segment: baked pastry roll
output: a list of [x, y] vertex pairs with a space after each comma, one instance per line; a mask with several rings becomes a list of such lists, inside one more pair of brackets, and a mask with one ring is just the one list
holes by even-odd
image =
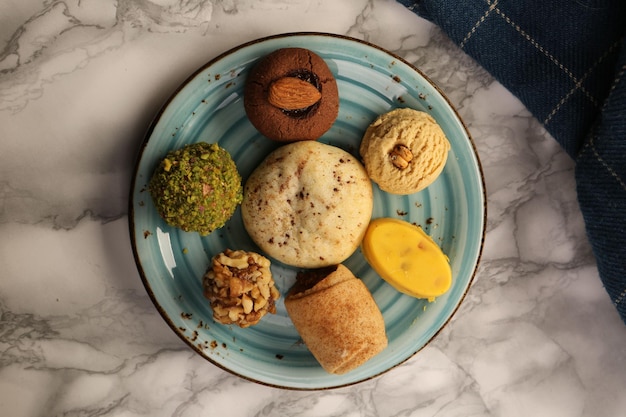
[[296, 283], [290, 290], [285, 299], [285, 307], [295, 327], [305, 344], [322, 367], [331, 374], [343, 374], [358, 367], [382, 351], [388, 344], [383, 317], [371, 294], [362, 281], [354, 276], [349, 269], [340, 265], [302, 272], [298, 274]]

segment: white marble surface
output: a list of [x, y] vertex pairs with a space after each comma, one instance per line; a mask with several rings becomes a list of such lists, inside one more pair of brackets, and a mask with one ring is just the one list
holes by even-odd
[[[0, 5], [0, 321], [0, 416], [39, 416], [480, 416], [623, 416], [626, 404], [626, 330], [600, 283], [576, 199], [572, 162], [519, 102], [455, 46], [437, 28], [390, 0], [333, 1], [235, 0], [191, 2], [178, 0], [1, 0]], [[467, 297], [453, 320], [425, 349], [398, 368], [375, 379], [351, 387], [319, 392], [280, 390], [245, 381], [222, 370], [196, 355], [167, 327], [145, 293], [132, 258], [127, 225], [128, 188], [135, 155], [150, 119], [179, 83], [203, 63], [237, 44], [267, 35], [295, 31], [317, 31], [343, 34], [370, 41], [398, 54], [419, 67], [442, 88], [460, 112], [474, 138], [484, 168], [488, 198], [488, 228], [480, 270]]]

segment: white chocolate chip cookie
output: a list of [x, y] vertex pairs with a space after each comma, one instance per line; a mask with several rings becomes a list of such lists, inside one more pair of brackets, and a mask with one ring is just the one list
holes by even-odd
[[283, 146], [274, 151], [260, 164], [246, 181], [241, 209], [244, 226], [255, 243], [269, 256], [288, 265], [305, 268], [316, 268], [338, 264], [349, 257], [359, 246], [371, 218], [373, 207], [373, 194], [371, 182], [364, 168], [356, 158], [340, 148], [314, 141], [302, 141]]

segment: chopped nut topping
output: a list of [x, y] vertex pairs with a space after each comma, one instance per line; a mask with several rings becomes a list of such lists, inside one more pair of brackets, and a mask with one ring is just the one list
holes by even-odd
[[212, 258], [212, 264], [203, 277], [204, 296], [208, 299], [213, 310], [213, 316], [216, 321], [223, 324], [235, 324], [244, 328], [256, 324], [267, 313], [276, 314], [275, 301], [280, 298], [280, 294], [274, 283], [270, 269], [270, 260], [258, 254], [239, 250], [235, 251], [228, 249]]

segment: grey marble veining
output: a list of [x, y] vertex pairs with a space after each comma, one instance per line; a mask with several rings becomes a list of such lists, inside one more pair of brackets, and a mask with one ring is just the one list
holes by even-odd
[[[600, 282], [577, 203], [572, 162], [517, 99], [513, 97], [432, 25], [390, 0], [351, 1], [210, 1], [146, 0], [6, 1], [0, 2], [0, 280], [0, 416], [322, 416], [483, 416], [618, 417], [626, 410], [626, 332]], [[374, 43], [408, 59], [441, 87], [468, 126], [482, 161], [488, 196], [487, 236], [478, 276], [455, 317], [426, 348], [396, 369], [370, 381], [342, 389], [314, 392], [284, 391], [245, 381], [206, 362], [181, 342], [165, 324], [145, 293], [132, 258], [127, 225], [128, 190], [137, 149], [153, 116], [176, 87], [199, 66], [235, 45], [266, 35], [295, 31], [322, 31], [348, 35]]]

